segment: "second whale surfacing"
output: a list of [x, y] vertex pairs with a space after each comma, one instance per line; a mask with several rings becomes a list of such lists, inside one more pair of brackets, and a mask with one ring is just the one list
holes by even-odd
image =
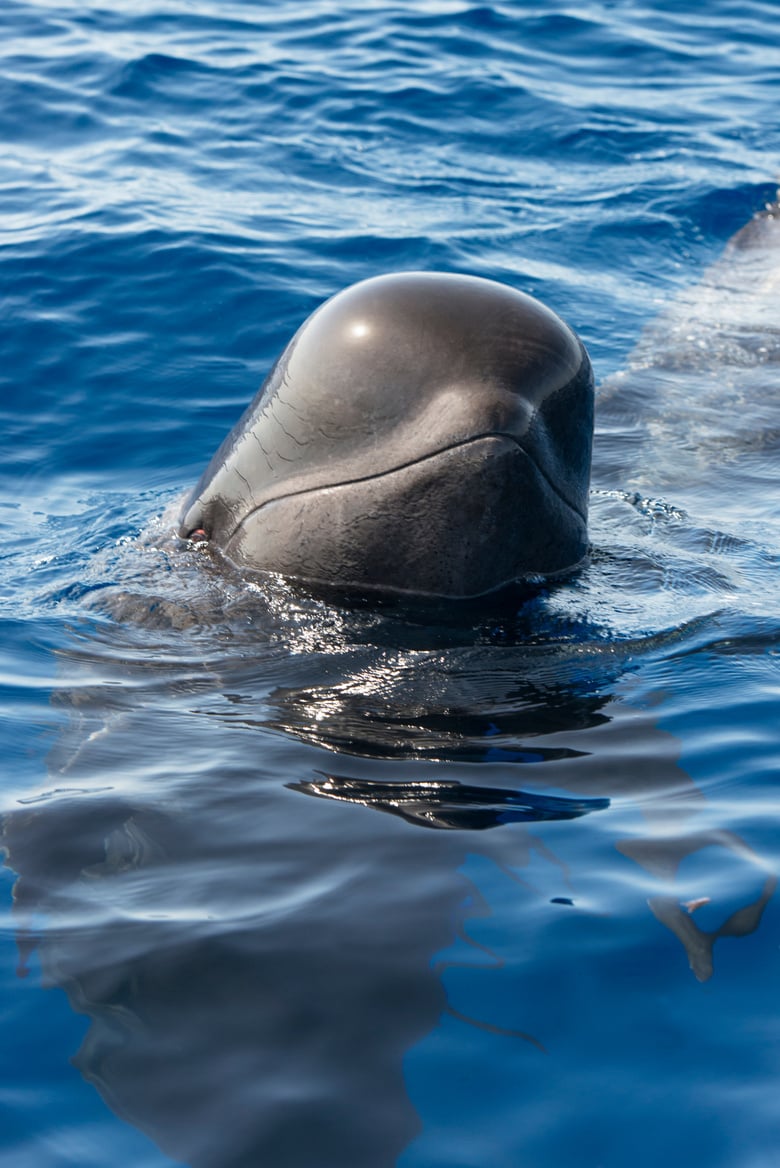
[[313, 585], [348, 592], [398, 594], [449, 600], [477, 598], [519, 582], [557, 576], [580, 565], [587, 553], [587, 509], [593, 425], [593, 377], [587, 353], [578, 338], [556, 314], [529, 296], [490, 280], [453, 274], [409, 272], [366, 279], [330, 299], [305, 322], [279, 358], [252, 404], [216, 453], [184, 507], [179, 532], [182, 537], [209, 541], [242, 570], [274, 572]]

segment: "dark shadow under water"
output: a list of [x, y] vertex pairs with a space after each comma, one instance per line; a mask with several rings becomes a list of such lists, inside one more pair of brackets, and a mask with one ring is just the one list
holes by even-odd
[[[610, 813], [610, 799], [642, 807], [648, 830], [610, 843], [667, 891], [650, 902], [653, 913], [681, 940], [697, 978], [711, 976], [713, 943], [721, 936], [746, 936], [757, 928], [775, 880], [765, 872], [762, 891], [709, 932], [699, 928], [674, 893], [674, 875], [683, 858], [711, 846], [758, 865], [749, 847], [730, 830], [696, 827], [705, 800], [677, 762], [678, 743], [654, 725], [654, 711], [634, 708], [615, 693], [627, 668], [696, 640], [690, 631], [622, 647], [539, 638], [537, 646], [471, 643], [399, 650], [387, 648], [385, 617], [375, 628], [382, 636], [349, 640], [350, 615], [286, 596], [283, 618], [264, 608], [262, 637], [233, 615], [232, 637], [185, 629], [194, 642], [181, 654], [181, 632], [137, 629], [118, 654], [121, 630], [98, 625], [63, 660], [63, 699], [73, 724], [52, 755], [50, 787], [5, 816], [3, 841], [13, 870], [22, 965], [37, 947], [47, 984], [60, 986], [91, 1025], [75, 1064], [117, 1113], [137, 1126], [175, 1160], [198, 1166], [393, 1164], [420, 1128], [402, 1073], [402, 1059], [451, 1009], [469, 1028], [496, 1025], [449, 1005], [435, 956], [467, 933], [469, 886], [460, 869], [475, 848], [515, 875], [540, 907], [546, 900], [522, 873], [536, 855], [558, 874], [559, 893], [547, 911], [567, 912], [576, 903], [578, 840], [566, 833]], [[546, 1048], [529, 1002], [527, 1023], [500, 1031], [541, 1054]]]

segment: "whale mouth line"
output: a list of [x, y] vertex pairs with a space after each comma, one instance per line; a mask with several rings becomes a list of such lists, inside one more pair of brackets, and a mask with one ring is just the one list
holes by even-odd
[[292, 498], [367, 482], [372, 482], [425, 463], [444, 454], [459, 450], [485, 440], [498, 440], [512, 445], [525, 456], [548, 488], [566, 507], [586, 523], [586, 515], [562, 493], [560, 489], [517, 438], [512, 435], [500, 432], [485, 432], [430, 452], [412, 460], [389, 467], [373, 474], [361, 475], [348, 479], [305, 487], [280, 494], [265, 500], [246, 512], [223, 541], [223, 546], [229, 544], [245, 524], [255, 515], [268, 506]]

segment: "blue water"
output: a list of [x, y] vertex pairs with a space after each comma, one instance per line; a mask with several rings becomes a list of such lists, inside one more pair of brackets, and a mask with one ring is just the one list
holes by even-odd
[[[0, 1168], [151, 1166], [314, 1168], [656, 1168], [775, 1168], [780, 1144], [778, 825], [780, 349], [776, 313], [780, 244], [706, 274], [736, 232], [775, 197], [780, 158], [778, 5], [764, 0], [632, 3], [299, 3], [6, 0], [0, 12], [0, 426], [1, 809], [7, 866], [0, 871]], [[589, 567], [515, 613], [437, 627], [303, 598], [278, 580], [252, 589], [172, 538], [175, 509], [301, 320], [328, 295], [365, 276], [407, 268], [461, 271], [501, 280], [544, 299], [581, 333], [601, 384], [594, 464]], [[544, 818], [560, 799], [577, 815]]]

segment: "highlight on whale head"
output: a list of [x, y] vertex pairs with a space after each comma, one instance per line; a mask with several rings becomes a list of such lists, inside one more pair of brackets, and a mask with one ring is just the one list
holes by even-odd
[[411, 272], [370, 278], [344, 290], [317, 308], [292, 338], [242, 418], [220, 446], [183, 507], [178, 534], [185, 539], [208, 540], [235, 565], [250, 572], [275, 572], [311, 586], [352, 593], [460, 600], [483, 597], [514, 584], [558, 576], [577, 567], [587, 555], [587, 507], [593, 426], [593, 380], [589, 357], [577, 336], [554, 312], [530, 296], [493, 281], [463, 275]]

